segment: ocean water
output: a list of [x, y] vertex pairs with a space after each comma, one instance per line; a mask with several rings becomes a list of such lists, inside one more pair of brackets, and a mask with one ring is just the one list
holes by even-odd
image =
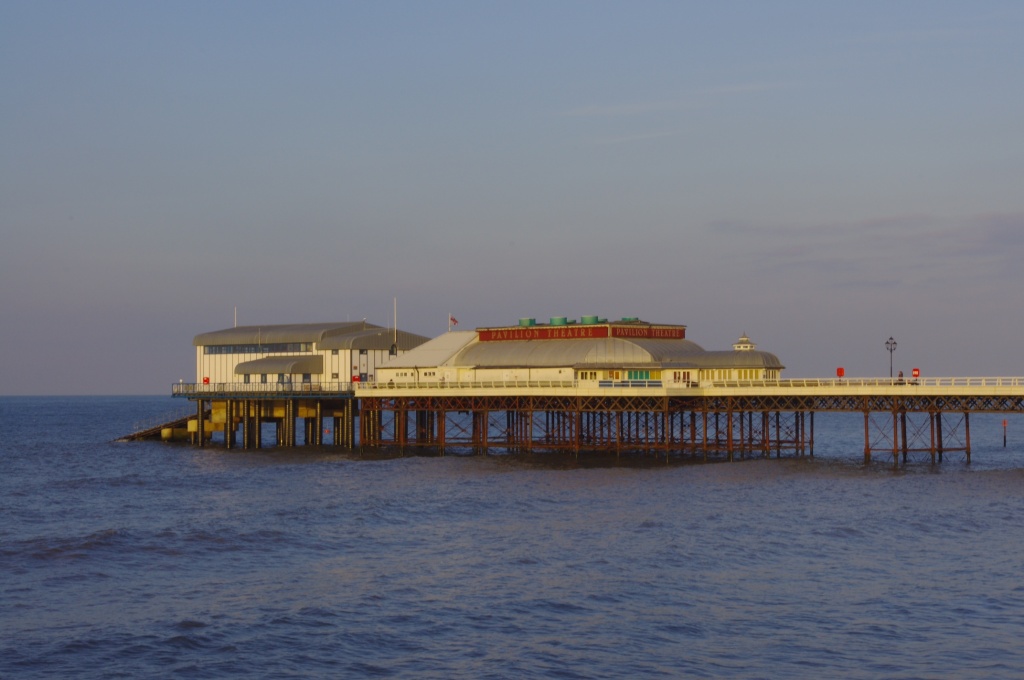
[[863, 465], [863, 421], [857, 417], [817, 415], [815, 457], [708, 463], [591, 460], [560, 456], [373, 456], [311, 449], [246, 451], [151, 443], [110, 443], [140, 422], [179, 407], [170, 397], [0, 398], [0, 678], [237, 677], [582, 678], [1021, 678], [1024, 674], [1024, 446], [1024, 421], [1011, 419], [1009, 445], [1003, 449], [1001, 417], [972, 418], [973, 461], [952, 453], [938, 466], [922, 455], [894, 469], [890, 458]]

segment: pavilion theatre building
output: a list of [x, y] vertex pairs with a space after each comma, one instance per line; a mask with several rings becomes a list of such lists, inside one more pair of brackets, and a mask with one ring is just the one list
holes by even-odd
[[444, 334], [377, 368], [374, 382], [356, 386], [360, 412], [359, 441], [364, 446], [484, 451], [589, 450], [622, 451], [632, 449], [664, 452], [695, 448], [709, 439], [708, 410], [703, 394], [707, 385], [720, 381], [777, 381], [784, 367], [775, 355], [760, 350], [744, 335], [727, 351], [708, 351], [686, 338], [686, 326], [650, 323], [632, 317], [613, 321], [585, 316], [577, 322], [558, 316], [546, 324], [523, 318], [516, 326], [490, 327]]
[[757, 350], [755, 344], [744, 334], [728, 351], [707, 351], [686, 337], [686, 326], [649, 323], [632, 317], [615, 321], [585, 316], [578, 322], [555, 316], [546, 324], [539, 324], [533, 319], [522, 319], [516, 326], [479, 328], [473, 331], [451, 332], [423, 344], [407, 354], [393, 359], [377, 369], [374, 391], [394, 387], [439, 384], [458, 385], [542, 382], [584, 388], [642, 387], [647, 388], [688, 388], [712, 381], [731, 380], [778, 380], [784, 367], [774, 354]]

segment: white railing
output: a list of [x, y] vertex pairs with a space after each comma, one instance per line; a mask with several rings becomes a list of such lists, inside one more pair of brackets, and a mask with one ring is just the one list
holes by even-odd
[[328, 393], [351, 393], [353, 386], [359, 383], [345, 382], [313, 383], [295, 382], [243, 383], [177, 383], [172, 385], [172, 396], [187, 396], [230, 393], [252, 395]]
[[1024, 377], [967, 377], [893, 378], [850, 378], [762, 380], [726, 380], [704, 381], [700, 384], [700, 388], [740, 388], [755, 387], [788, 388], [849, 387], [879, 387], [902, 386], [937, 387], [1024, 387]]
[[814, 389], [825, 388], [844, 389], [864, 387], [981, 388], [1024, 388], [1024, 377], [962, 377], [886, 378], [805, 378], [774, 380], [718, 380], [695, 383], [675, 383], [667, 381], [521, 380], [410, 382], [389, 382], [269, 383], [177, 383], [172, 386], [172, 396], [194, 396], [232, 394], [253, 395], [352, 394], [357, 390], [391, 390], [395, 389], [432, 391], [438, 390], [549, 389], [572, 389], [583, 388], [609, 390], [637, 388], [684, 389], [697, 391], [713, 389]]
[[469, 389], [562, 388], [573, 388], [579, 386], [578, 381], [572, 380], [560, 381], [556, 380], [526, 381], [520, 380], [502, 381], [468, 381], [460, 382], [450, 381], [428, 382], [369, 382], [356, 384], [357, 389], [415, 389], [434, 390]]

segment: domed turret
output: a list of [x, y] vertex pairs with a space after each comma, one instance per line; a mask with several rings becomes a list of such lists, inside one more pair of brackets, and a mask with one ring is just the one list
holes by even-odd
[[750, 338], [744, 333], [732, 346], [735, 351], [751, 351], [756, 348], [756, 344], [752, 342]]

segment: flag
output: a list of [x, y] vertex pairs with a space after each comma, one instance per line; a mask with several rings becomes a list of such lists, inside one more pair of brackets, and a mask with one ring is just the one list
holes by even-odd
[[454, 326], [458, 326], [458, 320], [453, 317], [452, 315], [449, 315], [449, 323]]

